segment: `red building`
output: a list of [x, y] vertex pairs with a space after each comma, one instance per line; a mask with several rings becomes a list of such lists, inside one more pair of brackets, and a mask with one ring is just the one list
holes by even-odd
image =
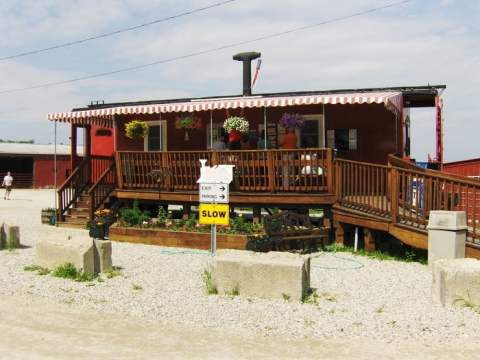
[[471, 159], [465, 160], [446, 163], [443, 166], [443, 171], [454, 174], [469, 177], [471, 178], [480, 179], [480, 157], [475, 159]]
[[[56, 185], [54, 176], [55, 170], [55, 149], [54, 145], [44, 145], [13, 143], [0, 143], [0, 177], [5, 175], [10, 170], [14, 179], [14, 187], [19, 188], [52, 188]], [[57, 184], [61, 185], [71, 173], [70, 150], [70, 146], [61, 145], [57, 145], [57, 155], [56, 159], [57, 169]]]

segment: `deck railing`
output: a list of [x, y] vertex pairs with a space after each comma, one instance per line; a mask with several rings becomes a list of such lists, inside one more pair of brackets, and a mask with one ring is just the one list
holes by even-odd
[[394, 224], [414, 228], [421, 231], [426, 231], [431, 210], [465, 211], [467, 218], [467, 238], [469, 242], [480, 245], [480, 200], [480, 182], [462, 177], [420, 168], [396, 158], [391, 158], [389, 166], [377, 165], [338, 159], [335, 162], [336, 184], [336, 192], [338, 204], [352, 209], [382, 217], [389, 220]]
[[350, 161], [348, 160], [338, 159], [335, 161], [336, 189], [337, 201], [342, 205], [348, 206], [358, 210], [381, 216], [389, 216], [390, 208], [390, 204], [388, 200], [389, 180], [389, 169], [387, 166], [374, 164]]
[[169, 191], [184, 190], [198, 190], [196, 182], [200, 174], [200, 159], [207, 159], [209, 165], [226, 164], [235, 165], [232, 191], [257, 192], [300, 192], [333, 193], [333, 161], [331, 149], [302, 149], [300, 150], [260, 150], [238, 151], [199, 151], [139, 152], [123, 151], [117, 152], [116, 158], [118, 170], [119, 184], [120, 189], [156, 189]]

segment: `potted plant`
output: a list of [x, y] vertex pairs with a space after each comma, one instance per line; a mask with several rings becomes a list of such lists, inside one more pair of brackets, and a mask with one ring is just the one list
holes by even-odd
[[89, 232], [90, 237], [100, 239], [105, 239], [106, 236], [108, 236], [108, 230], [110, 226], [114, 223], [116, 219], [111, 210], [109, 209], [102, 209], [95, 212], [93, 220], [89, 223], [90, 227]]
[[41, 220], [42, 224], [46, 224], [55, 225], [56, 219], [56, 209], [54, 208], [45, 208], [41, 210]]
[[281, 118], [280, 121], [280, 125], [286, 129], [292, 130], [296, 129], [300, 129], [303, 128], [304, 124], [304, 120], [303, 116], [297, 113], [284, 113]]
[[247, 134], [249, 130], [249, 124], [247, 120], [243, 117], [232, 116], [227, 118], [224, 122], [223, 127], [229, 135], [229, 142], [231, 145], [231, 149], [237, 149], [235, 145], [239, 145], [241, 140], [242, 134]]
[[176, 129], [182, 129], [185, 131], [184, 138], [185, 141], [189, 141], [189, 131], [192, 130], [196, 130], [200, 129], [202, 125], [201, 120], [201, 119], [190, 114], [179, 117], [177, 117], [175, 121], [175, 125]]
[[127, 137], [131, 139], [142, 139], [146, 136], [148, 135], [148, 129], [149, 131], [148, 125], [146, 122], [137, 120], [133, 120], [125, 124], [125, 132]]

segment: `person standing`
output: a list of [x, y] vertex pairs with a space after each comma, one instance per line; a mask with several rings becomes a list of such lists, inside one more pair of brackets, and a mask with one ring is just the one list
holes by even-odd
[[3, 186], [5, 186], [6, 190], [5, 192], [4, 199], [9, 200], [10, 200], [10, 195], [12, 187], [13, 181], [13, 177], [12, 177], [10, 172], [7, 172], [7, 174], [4, 178], [2, 185]]

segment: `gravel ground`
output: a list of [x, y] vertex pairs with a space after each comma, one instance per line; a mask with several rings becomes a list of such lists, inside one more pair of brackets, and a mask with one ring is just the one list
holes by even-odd
[[418, 340], [445, 342], [467, 338], [477, 338], [480, 333], [480, 315], [467, 308], [451, 310], [432, 304], [430, 292], [431, 274], [427, 267], [421, 264], [374, 260], [347, 254], [318, 253], [312, 261], [312, 285], [319, 295], [318, 304], [304, 304], [237, 297], [205, 295], [201, 274], [211, 257], [206, 253], [144, 245], [113, 243], [113, 264], [122, 268], [122, 275], [101, 282], [79, 283], [24, 271], [23, 266], [35, 264], [33, 245], [38, 239], [58, 231], [74, 234], [74, 230], [60, 229], [40, 224], [40, 208], [53, 205], [54, 193], [48, 190], [15, 190], [11, 201], [0, 200], [0, 221], [21, 225], [21, 242], [29, 248], [0, 252], [0, 294], [43, 298], [53, 302], [67, 304], [78, 309], [94, 309], [107, 313], [139, 317], [158, 323], [172, 323], [195, 327], [209, 327], [250, 334], [308, 338], [365, 337], [388, 342]]

